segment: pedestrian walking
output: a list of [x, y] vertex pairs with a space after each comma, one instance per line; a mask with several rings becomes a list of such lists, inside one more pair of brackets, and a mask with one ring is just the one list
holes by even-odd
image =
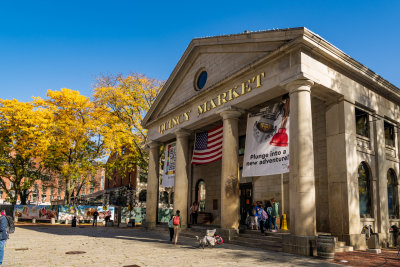
[[259, 223], [261, 232], [263, 235], [266, 225], [266, 221], [267, 223], [268, 216], [265, 210], [261, 207], [260, 206], [258, 213]]
[[98, 211], [97, 210], [96, 208], [93, 214], [93, 226], [96, 226], [97, 228], [97, 219], [99, 215]]
[[173, 221], [174, 215], [171, 215], [170, 219], [168, 223], [169, 232], [170, 238], [170, 242], [172, 242], [174, 236], [174, 232]]
[[176, 245], [178, 240], [178, 236], [181, 228], [182, 219], [180, 215], [180, 210], [177, 210], [175, 216], [173, 216], [173, 221], [174, 235], [174, 245]]
[[0, 223], [0, 264], [1, 266], [3, 262], [4, 252], [6, 241], [8, 238], [8, 219], [7, 221], [5, 210], [3, 210], [2, 212], [1, 210]]

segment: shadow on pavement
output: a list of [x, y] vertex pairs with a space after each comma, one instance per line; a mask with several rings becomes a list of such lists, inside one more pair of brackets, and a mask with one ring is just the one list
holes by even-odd
[[194, 238], [179, 236], [178, 245], [174, 246], [169, 240], [168, 228], [165, 232], [159, 230], [155, 231], [149, 231], [142, 228], [92, 227], [88, 226], [72, 228], [71, 226], [55, 225], [16, 225], [16, 232], [19, 228], [48, 234], [66, 236], [83, 236], [110, 239], [121, 239], [127, 242], [133, 242], [156, 243], [172, 249], [181, 249], [205, 251], [210, 250], [227, 250], [225, 254], [218, 253], [218, 257], [235, 258], [254, 258], [255, 265], [262, 264], [285, 264], [295, 266], [339, 266], [334, 264], [314, 258], [297, 256], [280, 252], [268, 251], [236, 245], [224, 243], [213, 248], [206, 247], [204, 250], [198, 246], [198, 241]]

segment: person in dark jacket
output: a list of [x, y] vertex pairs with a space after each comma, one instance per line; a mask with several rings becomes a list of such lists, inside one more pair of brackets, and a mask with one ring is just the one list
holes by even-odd
[[1, 211], [0, 222], [0, 265], [2, 265], [3, 261], [5, 244], [7, 239], [8, 239], [8, 219], [7, 221], [5, 210]]

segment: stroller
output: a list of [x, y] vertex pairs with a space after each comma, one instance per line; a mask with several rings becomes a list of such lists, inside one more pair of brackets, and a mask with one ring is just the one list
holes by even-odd
[[216, 244], [222, 244], [223, 242], [223, 241], [222, 237], [216, 234], [216, 229], [211, 229], [213, 230], [206, 230], [206, 234], [203, 238], [199, 238], [197, 235], [196, 238], [199, 243], [199, 247], [202, 247], [203, 249], [207, 246], [211, 247], [212, 249], [215, 245]]

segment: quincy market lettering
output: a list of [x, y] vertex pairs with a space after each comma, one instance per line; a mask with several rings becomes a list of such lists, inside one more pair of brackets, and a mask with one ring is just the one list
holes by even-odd
[[[221, 94], [214, 98], [208, 100], [203, 103], [197, 107], [198, 115], [199, 116], [213, 109], [223, 105], [228, 102], [240, 97], [250, 92], [254, 89], [258, 88], [262, 86], [262, 80], [265, 76], [264, 72], [259, 74], [244, 82], [242, 82], [240, 86], [236, 86]], [[173, 128], [182, 123], [186, 121], [189, 121], [190, 117], [191, 110], [190, 110], [171, 118], [164, 122], [159, 126], [159, 133], [162, 134], [166, 131]]]

